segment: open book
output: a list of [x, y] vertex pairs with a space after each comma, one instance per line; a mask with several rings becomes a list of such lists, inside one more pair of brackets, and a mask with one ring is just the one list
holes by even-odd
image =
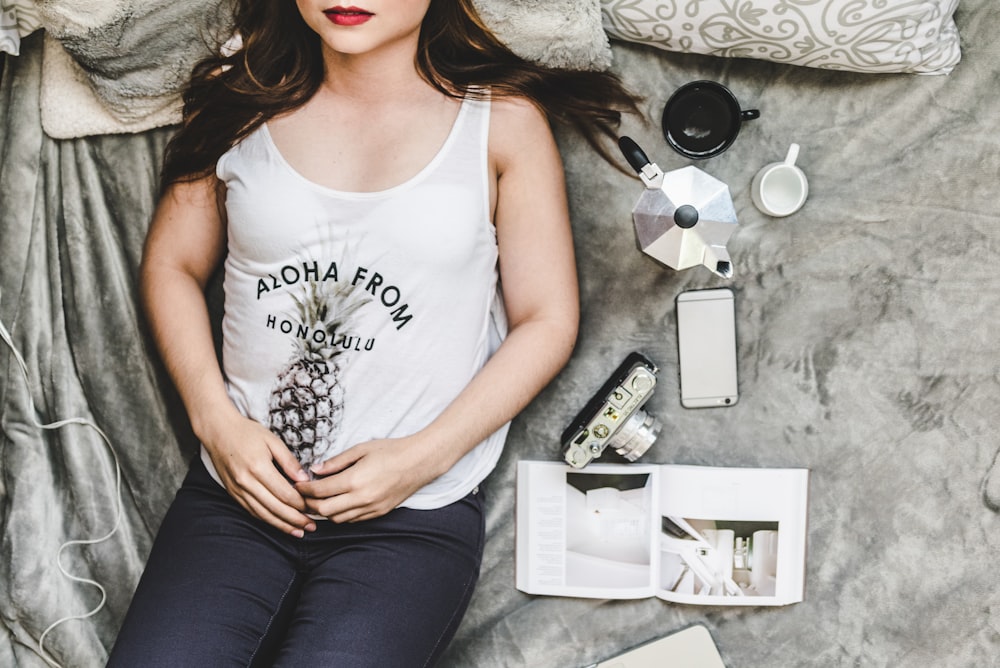
[[593, 464], [578, 470], [560, 462], [522, 461], [518, 463], [516, 531], [517, 589], [532, 594], [621, 599], [656, 596], [672, 602], [712, 605], [783, 605], [802, 601], [806, 542], [808, 469], [764, 469], [642, 464]]

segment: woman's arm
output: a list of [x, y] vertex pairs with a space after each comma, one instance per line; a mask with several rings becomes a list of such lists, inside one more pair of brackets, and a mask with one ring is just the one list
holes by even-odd
[[252, 514], [284, 531], [298, 536], [313, 523], [304, 513], [304, 500], [274, 466], [275, 461], [292, 479], [308, 479], [291, 452], [275, 435], [258, 423], [242, 416], [228, 397], [214, 347], [204, 289], [225, 253], [226, 238], [224, 216], [220, 203], [220, 184], [214, 176], [170, 186], [158, 206], [146, 240], [140, 276], [142, 297], [157, 346], [187, 410], [194, 431], [204, 445], [229, 493]]
[[578, 291], [562, 164], [546, 118], [532, 104], [519, 100], [496, 100], [493, 105], [489, 147], [497, 178], [494, 218], [498, 237], [500, 275], [510, 330], [503, 344], [459, 396], [428, 427], [408, 438], [379, 440], [360, 444], [328, 460], [316, 472], [329, 478], [295, 485], [303, 493], [310, 509], [338, 522], [368, 519], [388, 512], [427, 483], [449, 470], [462, 456], [522, 410], [563, 367], [571, 354], [578, 328]]

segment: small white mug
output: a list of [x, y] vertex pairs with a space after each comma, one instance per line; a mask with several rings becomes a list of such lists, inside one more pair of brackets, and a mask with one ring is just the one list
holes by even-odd
[[798, 144], [792, 142], [784, 162], [775, 162], [764, 166], [754, 177], [751, 186], [751, 197], [756, 207], [768, 216], [779, 217], [791, 215], [801, 208], [808, 196], [808, 181], [802, 170], [795, 165], [800, 148]]

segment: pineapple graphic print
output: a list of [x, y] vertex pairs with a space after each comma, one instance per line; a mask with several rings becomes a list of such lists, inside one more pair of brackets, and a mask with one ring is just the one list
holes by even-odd
[[350, 327], [352, 317], [370, 299], [350, 285], [335, 284], [330, 288], [326, 282], [310, 281], [304, 285], [299, 295], [291, 295], [296, 307], [294, 317], [303, 335], [294, 337], [294, 354], [276, 377], [269, 399], [268, 428], [281, 438], [311, 477], [310, 466], [320, 463], [331, 456], [344, 409], [344, 392], [339, 380], [342, 356], [349, 353], [337, 342]]

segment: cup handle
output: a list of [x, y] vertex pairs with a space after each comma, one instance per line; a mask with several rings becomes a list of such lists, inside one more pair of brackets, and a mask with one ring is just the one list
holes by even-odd
[[741, 110], [741, 119], [744, 121], [756, 119], [760, 117], [760, 112], [756, 109]]
[[784, 162], [787, 165], [794, 166], [799, 154], [800, 146], [796, 143], [792, 143], [789, 148]]

